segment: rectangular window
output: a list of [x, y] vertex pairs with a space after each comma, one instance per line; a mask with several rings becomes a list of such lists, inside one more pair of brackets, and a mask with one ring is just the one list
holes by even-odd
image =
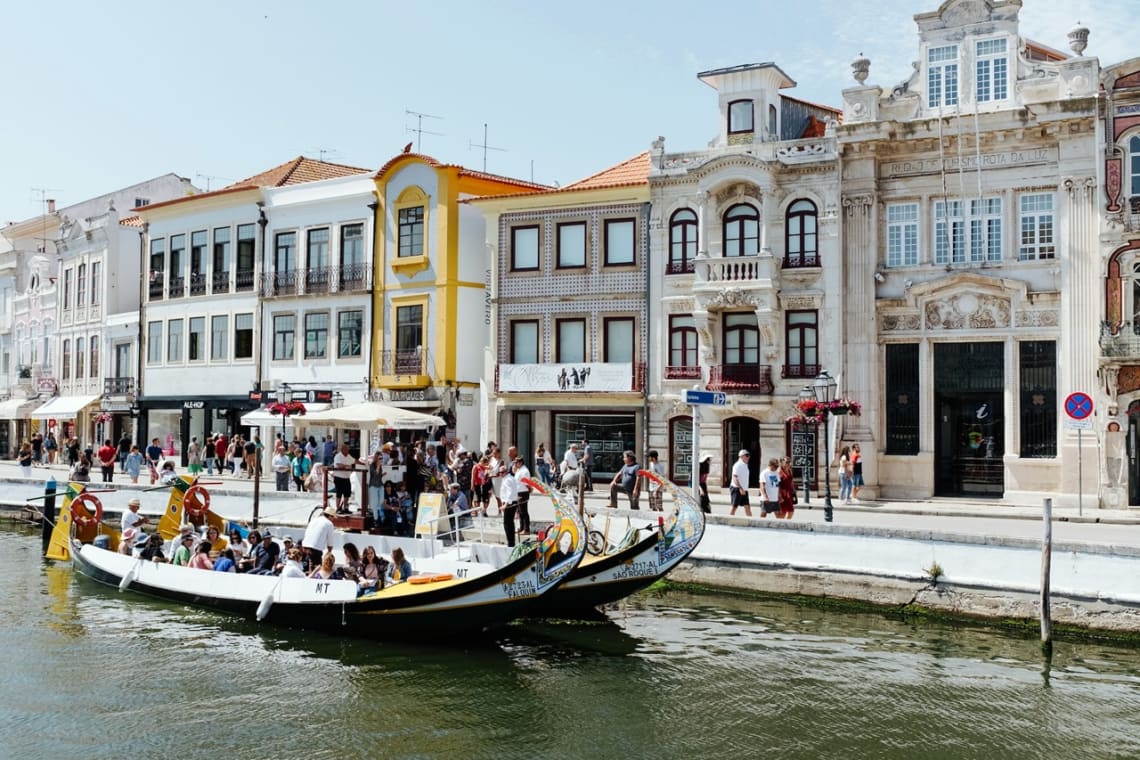
[[1049, 193], [1024, 194], [1019, 197], [1020, 229], [1019, 260], [1051, 259], [1055, 258], [1053, 194]]
[[329, 314], [325, 312], [305, 313], [305, 344], [304, 355], [306, 359], [323, 359], [327, 357], [327, 347], [329, 323]]
[[289, 293], [294, 292], [295, 284], [296, 255], [296, 232], [291, 232], [279, 233], [275, 236], [274, 275], [274, 292], [279, 293]]
[[273, 360], [277, 361], [290, 360], [294, 359], [295, 321], [295, 316], [291, 314], [275, 315], [273, 319]]
[[902, 344], [886, 344], [885, 349], [885, 420], [886, 428], [885, 453], [891, 455], [917, 455], [919, 451], [919, 418], [920, 408], [919, 385], [919, 343], [906, 343]]
[[739, 100], [728, 103], [728, 134], [749, 133], [754, 132], [754, 104], [752, 100]]
[[556, 323], [556, 334], [555, 361], [560, 363], [569, 362], [586, 362], [586, 346], [585, 319], [558, 319]]
[[190, 274], [190, 291], [192, 295], [205, 293], [206, 254], [208, 241], [208, 232], [204, 230], [191, 232], [190, 258], [189, 262]]
[[511, 227], [511, 271], [530, 271], [539, 269], [539, 226]]
[[189, 319], [189, 324], [187, 350], [187, 357], [188, 361], [195, 362], [204, 361], [206, 354], [206, 336], [205, 332], [206, 324], [205, 317], [194, 317]]
[[396, 348], [398, 352], [412, 352], [422, 349], [423, 343], [423, 305], [418, 305], [401, 306], [396, 308]]
[[362, 311], [358, 310], [351, 310], [338, 313], [338, 358], [359, 358], [362, 354]]
[[605, 220], [604, 225], [604, 264], [609, 266], [631, 265], [635, 263], [635, 220], [631, 219]]
[[231, 229], [227, 227], [213, 229], [212, 269], [212, 290], [216, 293], [222, 293], [229, 292], [231, 260]]
[[254, 224], [244, 224], [237, 227], [235, 290], [240, 291], [252, 290], [254, 286], [255, 254], [256, 250], [256, 233]]
[[364, 253], [363, 224], [346, 224], [341, 227], [340, 250], [340, 260], [342, 289], [347, 283], [361, 283], [364, 279]]
[[183, 359], [183, 345], [184, 323], [182, 319], [169, 320], [167, 324], [167, 363], [181, 363]]
[[64, 270], [63, 283], [63, 309], [71, 309], [71, 296], [73, 273], [74, 275], [73, 269], [69, 268]]
[[561, 268], [580, 268], [586, 266], [586, 232], [587, 226], [585, 222], [573, 222], [556, 225], [556, 247], [556, 267]]
[[814, 378], [819, 374], [818, 345], [818, 319], [816, 310], [786, 311], [786, 350], [787, 354], [784, 377], [791, 378]]
[[604, 332], [603, 361], [615, 363], [633, 363], [635, 354], [635, 320], [631, 318], [604, 318]]
[[400, 209], [398, 213], [398, 258], [419, 256], [424, 254], [424, 206], [416, 206], [408, 208]]
[[151, 365], [160, 364], [162, 357], [162, 348], [163, 326], [161, 321], [150, 321], [147, 327], [147, 363]]
[[510, 324], [510, 364], [539, 364], [539, 320], [513, 320]]
[[697, 334], [693, 317], [688, 315], [676, 315], [669, 318], [669, 358], [667, 372], [669, 368], [689, 367], [698, 367], [697, 354]]
[[918, 221], [919, 207], [917, 203], [908, 203], [904, 204], [892, 204], [887, 206], [887, 267], [914, 266], [918, 264]]
[[210, 358], [213, 361], [224, 361], [228, 359], [228, 315], [218, 315], [211, 317], [211, 335]]
[[85, 367], [86, 345], [85, 339], [81, 337], [76, 339], [75, 348], [75, 357], [76, 379], [82, 379], [85, 375]]
[[1020, 457], [1025, 458], [1051, 458], [1057, 456], [1057, 430], [1056, 343], [1052, 341], [1024, 341], [1019, 343], [1020, 404]]
[[101, 262], [95, 261], [91, 263], [91, 304], [96, 305], [100, 303], [101, 280]]
[[169, 297], [179, 297], [184, 296], [185, 284], [185, 234], [171, 235], [170, 242], [169, 267]]
[[966, 201], [959, 200], [939, 201], [934, 204], [935, 264], [950, 264], [996, 262], [1002, 260], [1002, 206], [1000, 197]]
[[70, 379], [71, 357], [71, 342], [68, 338], [62, 341], [62, 364], [61, 373], [64, 380]]
[[253, 355], [253, 332], [254, 324], [252, 312], [243, 314], [236, 314], [234, 318], [234, 359], [250, 359]]
[[928, 107], [953, 106], [958, 103], [958, 50], [956, 45], [951, 45], [932, 48], [928, 49], [927, 62]]
[[90, 358], [89, 365], [89, 378], [97, 378], [99, 371], [99, 340], [97, 336], [91, 336], [89, 339], [89, 354]]
[[309, 230], [306, 235], [306, 245], [307, 267], [305, 277], [306, 293], [319, 293], [328, 292], [330, 283], [329, 272], [330, 261], [329, 256], [329, 228], [320, 228]]
[[86, 302], [86, 291], [87, 275], [86, 277], [87, 268], [86, 264], [79, 264], [77, 268], [76, 306], [83, 306]]
[[1006, 54], [1006, 38], [976, 41], [976, 98], [979, 103], [1006, 100], [1008, 87], [1008, 60]]

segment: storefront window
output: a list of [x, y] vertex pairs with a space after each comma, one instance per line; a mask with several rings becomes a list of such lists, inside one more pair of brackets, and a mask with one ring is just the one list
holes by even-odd
[[176, 456], [181, 452], [180, 429], [182, 410], [151, 409], [148, 414], [148, 434], [146, 438], [146, 446], [153, 439], [157, 437], [162, 448], [165, 456]]
[[560, 460], [570, 443], [585, 440], [590, 442], [594, 457], [593, 471], [596, 489], [599, 479], [611, 478], [622, 466], [622, 452], [628, 449], [635, 452], [639, 462], [643, 462], [644, 455], [636, 444], [636, 415], [632, 414], [558, 414], [554, 415], [555, 429], [554, 455], [556, 460]]

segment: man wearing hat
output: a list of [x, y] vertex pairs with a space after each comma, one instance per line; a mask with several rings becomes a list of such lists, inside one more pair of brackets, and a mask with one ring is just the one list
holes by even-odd
[[452, 529], [458, 537], [459, 521], [470, 509], [469, 502], [466, 495], [460, 485], [457, 481], [452, 481], [449, 485], [449, 494], [447, 500], [447, 510], [449, 514]]
[[128, 530], [134, 528], [136, 532], [142, 529], [149, 521], [147, 517], [139, 514], [141, 503], [139, 497], [132, 497], [128, 503], [128, 511], [124, 512], [121, 521], [121, 531], [125, 535]]
[[[119, 547], [119, 553], [130, 556], [134, 548], [135, 542], [138, 532], [134, 527], [123, 530]], [[144, 542], [146, 537], [143, 536]]]
[[741, 449], [738, 453], [738, 461], [733, 465], [730, 486], [730, 495], [731, 503], [730, 516], [735, 514], [738, 507], [743, 507], [746, 516], [752, 517], [748, 493], [750, 452], [746, 449]]
[[309, 554], [312, 567], [319, 567], [324, 553], [332, 550], [335, 527], [331, 520], [337, 513], [337, 508], [330, 506], [315, 513], [309, 521], [302, 539], [302, 546]]
[[253, 550], [253, 565], [249, 571], [251, 574], [266, 575], [272, 575], [275, 571], [280, 550], [277, 544], [273, 541], [271, 533], [268, 529], [262, 532], [260, 541]]
[[172, 555], [171, 564], [175, 565], [188, 566], [190, 560], [192, 555], [195, 542], [195, 536], [192, 525], [184, 525], [181, 529], [180, 535], [174, 539], [172, 550]]

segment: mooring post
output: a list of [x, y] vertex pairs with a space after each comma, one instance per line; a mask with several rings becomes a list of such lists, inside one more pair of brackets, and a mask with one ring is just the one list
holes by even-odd
[[42, 553], [47, 553], [55, 523], [55, 497], [57, 489], [57, 483], [54, 477], [49, 477], [45, 484], [45, 494], [41, 511], [42, 517], [41, 524]]
[[1041, 640], [1043, 647], [1050, 650], [1052, 644], [1050, 598], [1052, 531], [1051, 524], [1052, 498], [1044, 498], [1043, 503], [1043, 533], [1040, 592], [1040, 612]]

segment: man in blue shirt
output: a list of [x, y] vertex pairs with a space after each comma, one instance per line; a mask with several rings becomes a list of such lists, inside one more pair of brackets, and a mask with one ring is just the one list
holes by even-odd
[[627, 494], [630, 502], [630, 508], [635, 510], [639, 509], [640, 478], [638, 474], [639, 467], [633, 452], [628, 450], [623, 454], [625, 463], [615, 475], [610, 485], [610, 508], [617, 508], [617, 495], [619, 491]]

